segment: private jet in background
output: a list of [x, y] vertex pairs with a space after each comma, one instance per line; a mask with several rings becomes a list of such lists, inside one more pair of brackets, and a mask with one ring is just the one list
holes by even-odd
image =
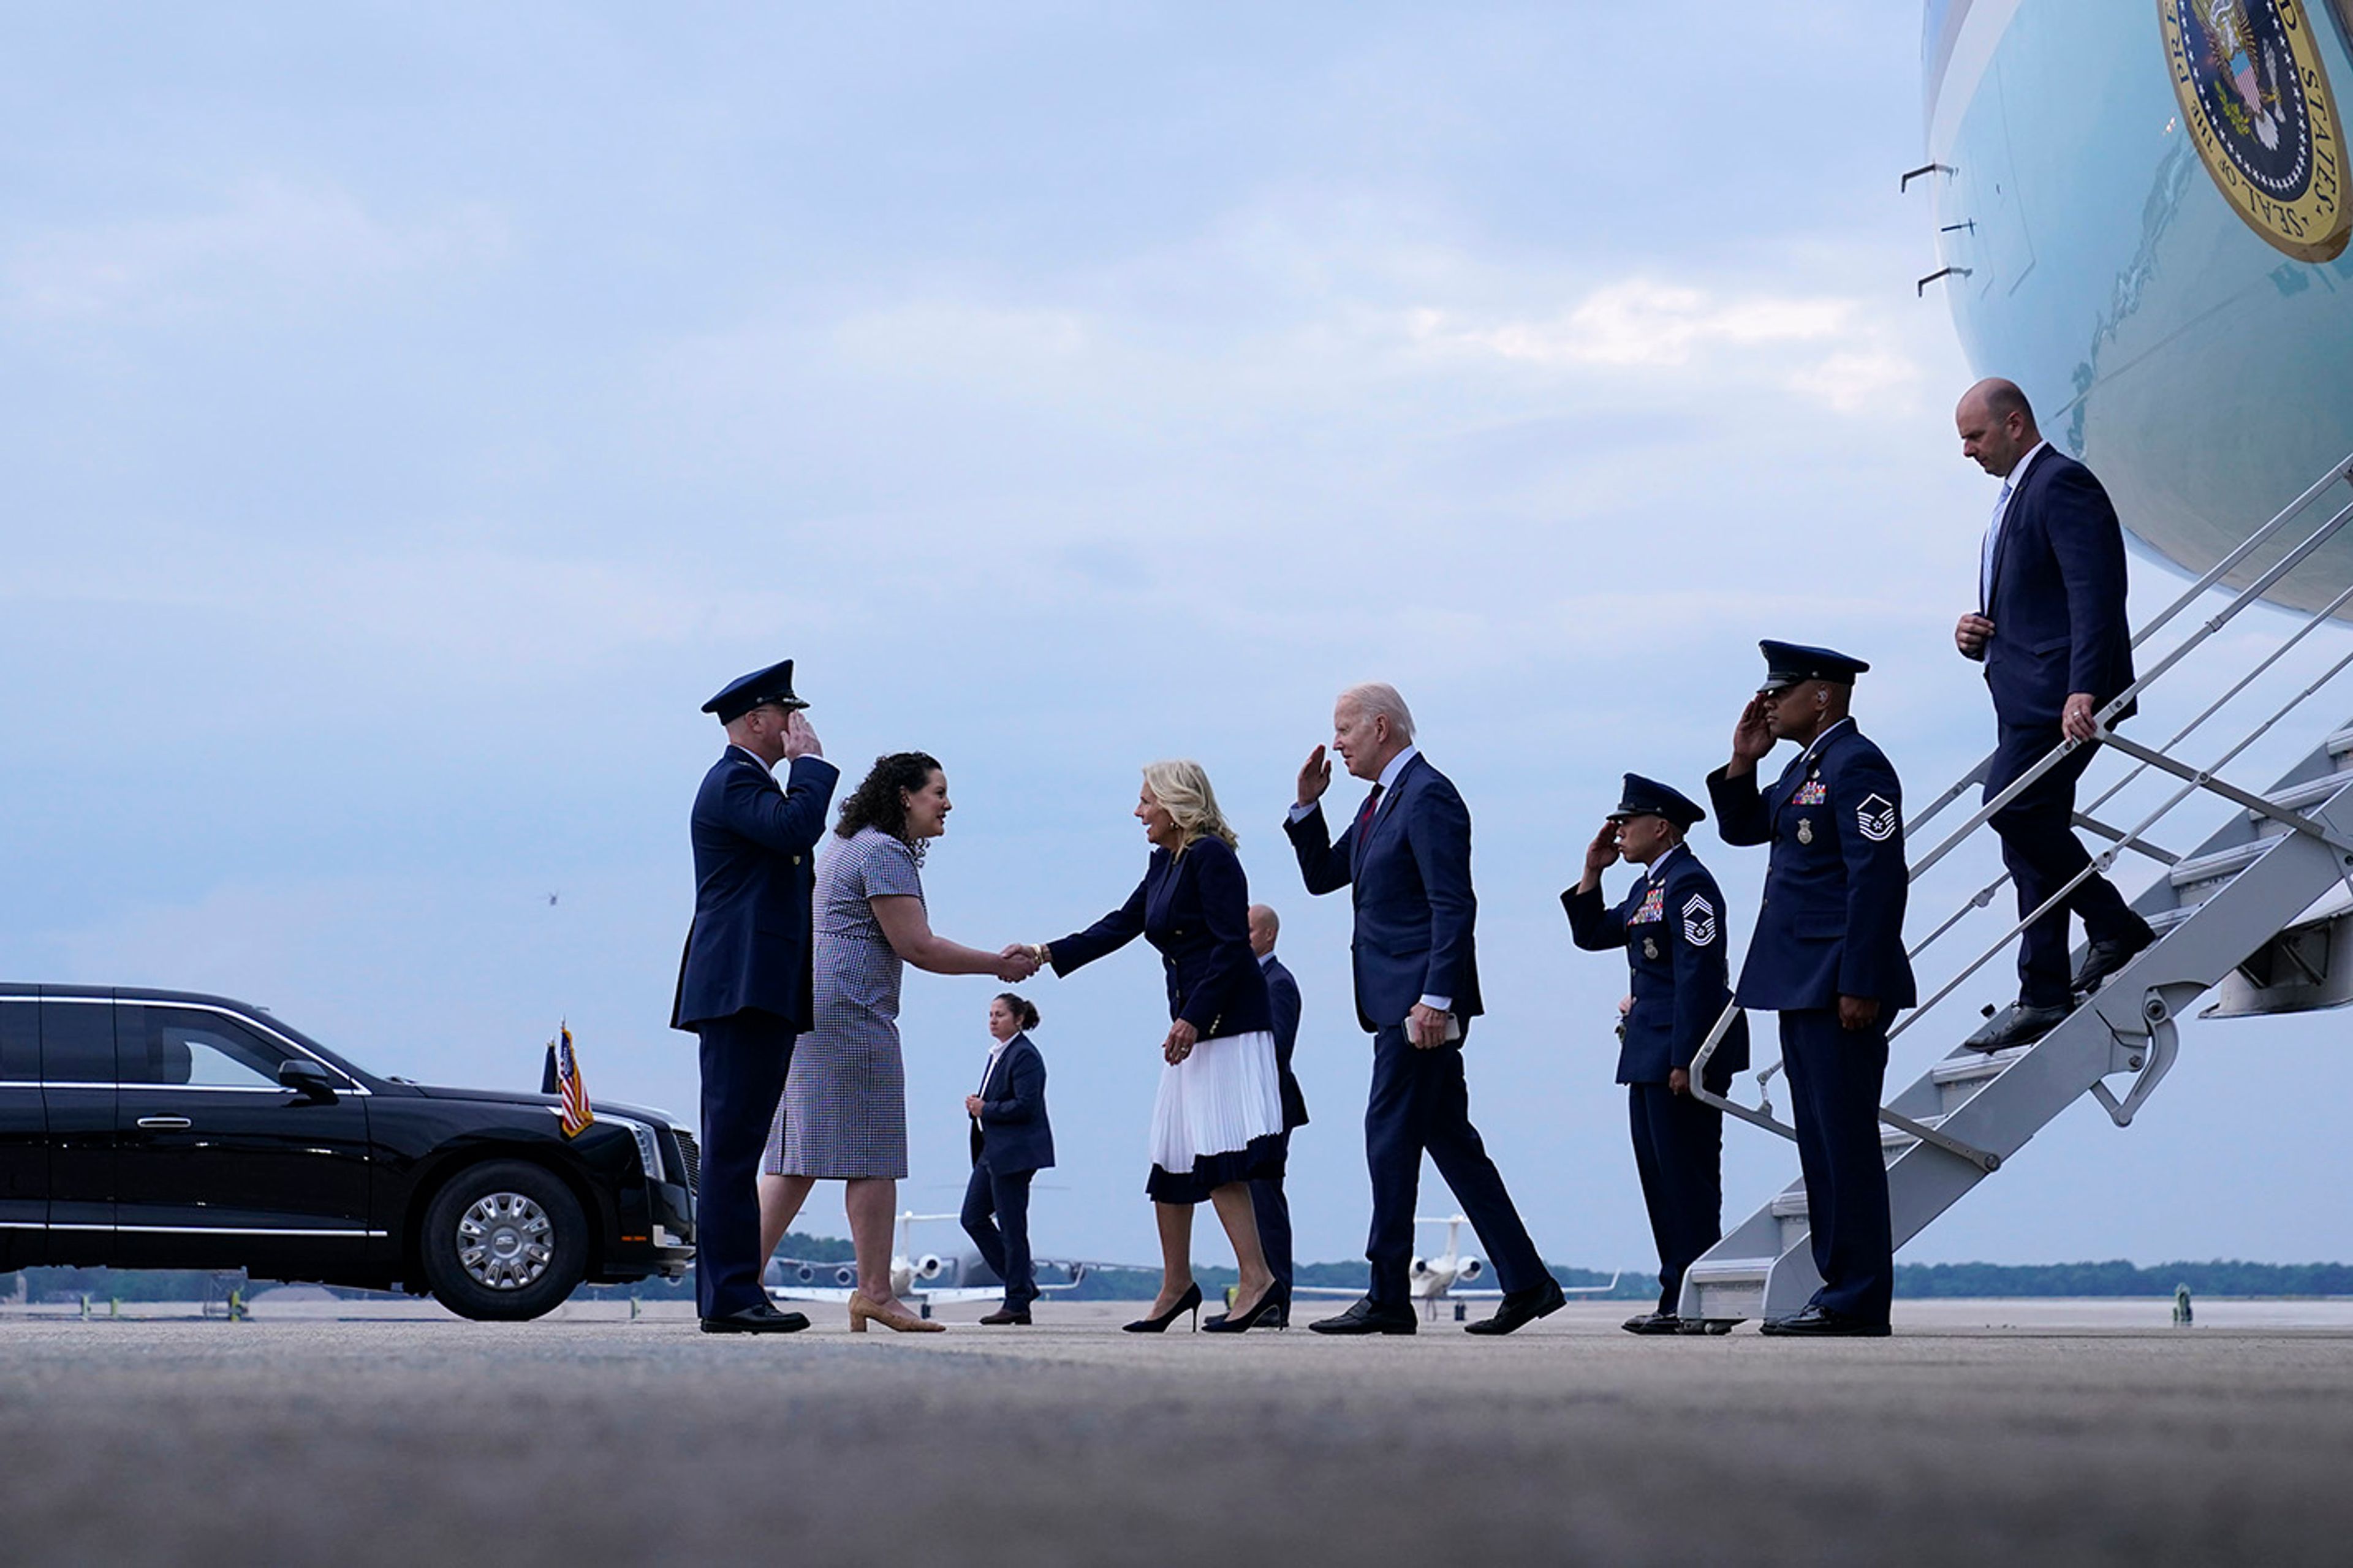
[[[1486, 1262], [1475, 1254], [1463, 1254], [1459, 1246], [1461, 1229], [1471, 1222], [1459, 1212], [1447, 1217], [1416, 1217], [1416, 1226], [1446, 1226], [1445, 1249], [1436, 1257], [1415, 1257], [1410, 1267], [1409, 1289], [1411, 1298], [1423, 1305], [1425, 1318], [1434, 1321], [1440, 1300], [1453, 1303], [1455, 1321], [1465, 1320], [1469, 1300], [1500, 1300], [1503, 1292], [1496, 1289], [1459, 1289], [1486, 1276]], [[1357, 1299], [1365, 1294], [1360, 1288], [1294, 1287], [1293, 1296]], [[1616, 1288], [1620, 1276], [1614, 1272], [1609, 1283], [1599, 1286], [1563, 1287], [1567, 1295], [1607, 1295]]]
[[[934, 1305], [1001, 1300], [1005, 1287], [974, 1252], [966, 1250], [947, 1258], [934, 1252], [914, 1253], [911, 1240], [912, 1227], [917, 1224], [958, 1223], [959, 1215], [918, 1214], [911, 1210], [899, 1214], [890, 1280], [893, 1294], [928, 1318]], [[854, 1261], [771, 1258], [762, 1280], [773, 1300], [846, 1302], [858, 1284], [858, 1273]], [[1039, 1288], [1048, 1293], [1073, 1289], [1086, 1275], [1086, 1263], [1035, 1259]], [[1057, 1272], [1067, 1278], [1049, 1279]]]

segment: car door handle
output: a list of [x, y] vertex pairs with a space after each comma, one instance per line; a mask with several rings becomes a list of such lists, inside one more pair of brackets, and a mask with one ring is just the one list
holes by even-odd
[[139, 1118], [135, 1123], [138, 1128], [150, 1131], [185, 1130], [192, 1128], [191, 1119], [183, 1116], [162, 1115]]

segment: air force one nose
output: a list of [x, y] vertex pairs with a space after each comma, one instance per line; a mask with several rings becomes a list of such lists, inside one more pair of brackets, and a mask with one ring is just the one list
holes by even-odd
[[[2189, 573], [2203, 574], [2353, 451], [2353, 282], [2346, 114], [2353, 103], [2353, 0], [1927, 0], [1923, 37], [1927, 166], [1905, 177], [1915, 199], [1924, 180], [1933, 195], [1939, 262], [1921, 289], [1945, 290], [1967, 355], [1978, 374], [2015, 379], [2034, 401], [2045, 435], [2094, 468], [2142, 545]], [[2353, 529], [2332, 538], [2266, 596], [2316, 611], [2353, 583]], [[2285, 552], [2285, 540], [2268, 542], [2226, 580], [2242, 585]]]

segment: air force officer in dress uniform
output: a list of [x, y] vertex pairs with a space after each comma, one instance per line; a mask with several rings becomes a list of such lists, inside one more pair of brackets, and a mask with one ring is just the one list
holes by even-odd
[[[777, 1311], [761, 1290], [756, 1177], [759, 1157], [787, 1075], [795, 1039], [812, 1022], [811, 913], [814, 851], [838, 778], [792, 689], [792, 660], [738, 679], [702, 706], [723, 724], [730, 744], [702, 781], [691, 817], [697, 904], [678, 984], [671, 1026], [699, 1035], [703, 1148], [697, 1218], [697, 1300], [702, 1331], [712, 1332], [787, 1331], [807, 1326], [802, 1314]], [[781, 789], [770, 771], [786, 757], [792, 760], [788, 784]]]
[[1467, 1327], [1478, 1334], [1504, 1334], [1564, 1305], [1565, 1294], [1543, 1263], [1470, 1117], [1461, 1046], [1481, 1006], [1473, 943], [1475, 901], [1471, 877], [1470, 815], [1456, 787], [1414, 747], [1412, 716], [1394, 687], [1375, 683], [1354, 688], [1336, 700], [1334, 746], [1351, 773], [1373, 785], [1349, 828], [1335, 842], [1318, 803], [1332, 776], [1324, 748], [1317, 745], [1299, 774], [1297, 799], [1286, 825], [1310, 894], [1352, 888], [1355, 913], [1352, 965], [1359, 1024], [1374, 1037], [1374, 1068], [1365, 1123], [1373, 1198], [1369, 1294], [1342, 1314], [1310, 1325], [1324, 1334], [1412, 1333], [1417, 1328], [1409, 1291], [1420, 1161], [1427, 1150], [1494, 1262], [1504, 1295], [1494, 1315]]
[[[1824, 1284], [1802, 1311], [1763, 1326], [1771, 1334], [1885, 1336], [1894, 1275], [1889, 1201], [1878, 1118], [1894, 1013], [1917, 1000], [1902, 932], [1908, 889], [1899, 780], [1883, 752], [1859, 731], [1848, 712], [1853, 680], [1868, 665], [1829, 649], [1764, 641], [1769, 676], [1737, 721], [1729, 762], [1707, 779], [1722, 837], [1732, 846], [1771, 844], [1758, 920], [1736, 992], [1741, 1006], [1777, 1011], [1807, 1195], [1813, 1258]], [[1760, 793], [1756, 766], [1783, 739], [1803, 748], [1777, 781]]]
[[[1561, 896], [1576, 945], [1588, 951], [1627, 950], [1632, 1005], [1624, 1018], [1616, 1080], [1629, 1087], [1630, 1125], [1637, 1166], [1661, 1263], [1659, 1307], [1622, 1325], [1630, 1332], [1659, 1335], [1684, 1331], [1677, 1302], [1685, 1269], [1720, 1238], [1722, 1111], [1691, 1094], [1691, 1068], [1699, 1047], [1730, 1002], [1724, 899], [1715, 879], [1684, 843], [1687, 832], [1705, 814], [1683, 795], [1659, 782], [1628, 773], [1619, 805], [1588, 847], [1580, 883]], [[1746, 1018], [1737, 1019], [1709, 1060], [1704, 1087], [1720, 1097], [1748, 1060]], [[1621, 857], [1646, 869], [1615, 910], [1605, 909], [1599, 888], [1601, 872]]]

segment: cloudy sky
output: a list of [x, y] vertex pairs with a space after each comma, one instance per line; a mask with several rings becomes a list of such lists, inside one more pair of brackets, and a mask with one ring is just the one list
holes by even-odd
[[[1909, 6], [1825, 0], [1797, 27], [1771, 7], [1702, 3], [1662, 33], [1599, 5], [1118, 5], [1009, 2], [996, 5], [63, 8], [0, 23], [0, 457], [9, 479], [0, 637], [9, 736], [0, 790], [0, 971], [26, 980], [198, 987], [260, 1002], [381, 1072], [531, 1088], [543, 1039], [568, 1016], [595, 1095], [692, 1110], [692, 1041], [664, 1027], [691, 890], [685, 815], [719, 737], [698, 704], [732, 676], [789, 655], [829, 754], [849, 769], [905, 746], [944, 757], [958, 809], [925, 874], [936, 926], [974, 944], [1052, 939], [1122, 900], [1145, 858], [1129, 813], [1142, 762], [1189, 754], [1210, 769], [1307, 994], [1300, 1067], [1315, 1119], [1293, 1154], [1303, 1258], [1357, 1256], [1367, 1206], [1357, 1124], [1368, 1059], [1346, 998], [1345, 900], [1305, 899], [1277, 826], [1341, 685], [1392, 679], [1473, 808], [1489, 1016], [1472, 1045], [1474, 1111], [1548, 1257], [1631, 1268], [1650, 1260], [1608, 1030], [1623, 964], [1571, 950], [1556, 899], [1628, 767], [1699, 789], [1773, 636], [1841, 645], [1873, 661], [1859, 710], [1923, 798], [1990, 743], [1982, 683], [1949, 649], [1993, 487], [1957, 456], [1948, 410], [1972, 373], [1914, 279], [1936, 266], [1926, 199], [1895, 189], [1920, 146], [1917, 16]], [[2129, 1132], [2083, 1105], [1910, 1250], [1921, 1259], [2353, 1256], [2340, 1180], [2331, 1020], [2198, 1026], [2172, 1082]], [[1036, 1210], [1046, 1253], [1151, 1257], [1142, 1144], [1164, 1025], [1156, 962], [1143, 949], [1037, 987], [1061, 1166]], [[953, 1208], [990, 982], [911, 977], [905, 1005], [914, 1206]], [[1727, 1134], [1728, 1216], [1795, 1173], [1788, 1146], [1737, 1126]], [[2004, 989], [1989, 978], [1897, 1050], [1908, 1079]], [[1752, 907], [1762, 858], [1702, 835], [1735, 902]], [[2144, 614], [2174, 584], [2137, 564]], [[841, 1228], [833, 1188], [809, 1223]]]

